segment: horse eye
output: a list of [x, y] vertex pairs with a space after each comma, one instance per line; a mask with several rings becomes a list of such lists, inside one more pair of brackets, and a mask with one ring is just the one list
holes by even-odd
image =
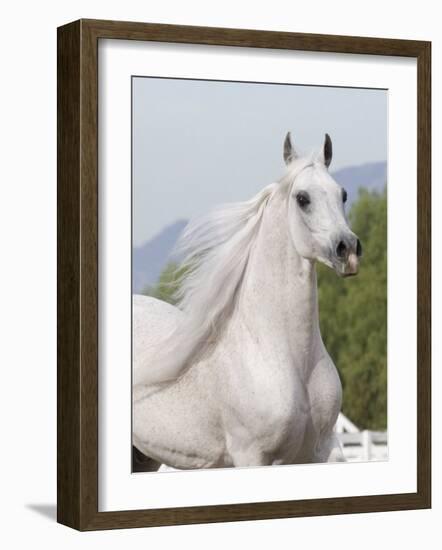
[[347, 191], [344, 189], [342, 189], [342, 200], [344, 204], [347, 200]]
[[303, 208], [310, 204], [310, 198], [308, 194], [308, 193], [301, 191], [296, 195], [296, 199], [298, 204], [301, 208]]

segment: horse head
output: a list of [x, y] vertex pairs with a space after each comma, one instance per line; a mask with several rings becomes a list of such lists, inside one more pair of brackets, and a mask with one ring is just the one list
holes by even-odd
[[346, 191], [333, 178], [328, 171], [332, 158], [332, 141], [327, 133], [323, 146], [319, 152], [307, 159], [299, 158], [293, 146], [290, 133], [287, 133], [284, 144], [284, 157], [287, 167], [287, 173], [283, 180], [288, 181], [290, 190], [288, 211], [290, 232], [293, 244], [298, 254], [305, 259], [316, 260], [335, 270], [338, 275], [344, 277], [357, 274], [359, 261], [362, 251], [361, 243], [358, 238], [350, 229], [345, 211]]

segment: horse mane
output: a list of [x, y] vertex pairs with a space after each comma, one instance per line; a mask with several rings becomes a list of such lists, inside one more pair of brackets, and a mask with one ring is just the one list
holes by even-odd
[[227, 204], [219, 206], [206, 215], [189, 223], [181, 235], [173, 253], [174, 256], [184, 258], [177, 269], [180, 274], [178, 288], [174, 296], [177, 307], [185, 313], [183, 320], [171, 333], [167, 334], [159, 347], [159, 353], [138, 374], [134, 373], [134, 384], [153, 385], [175, 380], [183, 374], [192, 363], [192, 359], [203, 352], [213, 342], [233, 310], [254, 243], [268, 202], [278, 189], [288, 190], [295, 176], [307, 164], [303, 158], [304, 162], [295, 161], [286, 174], [276, 183], [270, 184], [248, 201]]

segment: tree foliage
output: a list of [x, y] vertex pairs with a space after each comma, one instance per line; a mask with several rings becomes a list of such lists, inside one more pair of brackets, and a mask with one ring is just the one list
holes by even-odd
[[351, 226], [362, 242], [363, 252], [359, 275], [353, 278], [341, 279], [325, 266], [318, 266], [319, 307], [321, 331], [325, 345], [339, 371], [343, 387], [343, 412], [362, 429], [385, 429], [387, 425], [387, 202], [386, 191], [380, 194], [362, 190], [349, 215]]
[[184, 270], [179, 268], [177, 264], [173, 262], [169, 262], [161, 274], [157, 283], [153, 286], [147, 286], [142, 290], [141, 294], [162, 300], [175, 305], [175, 294], [179, 287], [180, 282], [184, 274]]
[[[343, 279], [323, 265], [318, 265], [319, 312], [322, 337], [328, 351], [339, 371], [343, 388], [343, 412], [362, 429], [385, 429], [387, 425], [387, 200], [386, 191], [379, 193], [361, 190], [357, 201], [353, 204], [349, 216], [351, 226], [362, 242], [363, 254], [359, 276]], [[152, 296], [174, 304], [174, 296], [184, 272], [175, 263], [169, 263], [163, 271], [157, 285], [143, 289], [143, 294]]]

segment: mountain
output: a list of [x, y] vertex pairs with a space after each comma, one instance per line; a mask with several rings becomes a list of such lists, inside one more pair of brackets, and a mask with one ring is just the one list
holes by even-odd
[[356, 166], [347, 167], [337, 171], [332, 174], [336, 181], [346, 189], [348, 197], [347, 204], [350, 205], [357, 199], [359, 188], [363, 187], [371, 191], [382, 191], [387, 181], [387, 162], [374, 162]]
[[[162, 271], [167, 264], [173, 248], [179, 236], [187, 223], [187, 220], [179, 220], [166, 227], [157, 235], [143, 245], [133, 248], [133, 268], [132, 272], [133, 286], [133, 293], [140, 293], [145, 286], [155, 284]], [[387, 162], [377, 162], [348, 167], [334, 172], [333, 176], [339, 184], [345, 188], [348, 195], [347, 204], [350, 205], [357, 199], [359, 187], [363, 187], [372, 191], [382, 191], [387, 180]]]
[[174, 223], [166, 227], [157, 235], [143, 245], [137, 247], [133, 247], [132, 264], [132, 276], [133, 292], [138, 293], [142, 291], [145, 286], [154, 284], [158, 278], [166, 264], [174, 246], [179, 236], [187, 223], [187, 220], [179, 220]]

